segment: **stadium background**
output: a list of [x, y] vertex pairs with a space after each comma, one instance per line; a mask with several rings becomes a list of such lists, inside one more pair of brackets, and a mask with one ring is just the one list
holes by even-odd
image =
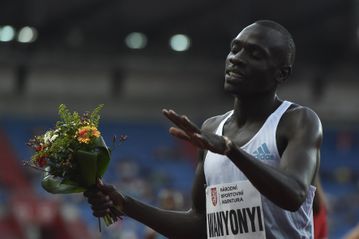
[[[113, 135], [126, 134], [129, 139], [115, 151], [105, 181], [114, 184], [123, 191], [154, 205], [159, 205], [161, 195], [170, 192], [175, 196], [175, 206], [182, 209], [188, 208], [195, 161], [195, 150], [188, 145], [172, 138], [167, 134], [170, 124], [161, 114], [161, 108], [170, 108], [187, 115], [200, 125], [209, 116], [222, 113], [232, 107], [232, 98], [223, 93], [223, 76], [224, 62], [231, 40], [243, 27], [257, 19], [273, 19], [283, 24], [293, 34], [297, 47], [297, 58], [292, 78], [279, 89], [279, 96], [313, 108], [323, 121], [324, 138], [320, 173], [329, 208], [330, 238], [341, 238], [359, 222], [359, 128], [359, 80], [359, 0], [275, 1], [253, 0], [228, 1], [208, 0], [189, 1], [95, 0], [61, 1], [47, 0], [1, 0], [0, 6], [0, 237], [5, 239], [22, 238], [30, 239], [51, 238], [98, 238], [97, 220], [91, 216], [90, 208], [81, 195], [51, 195], [43, 191], [39, 184], [40, 173], [21, 166], [21, 161], [30, 159], [31, 151], [24, 145], [32, 135], [52, 127], [57, 119], [57, 106], [63, 102], [72, 110], [84, 112], [104, 102], [100, 128], [106, 140], [110, 141]], [[103, 229], [102, 238], [144, 238], [149, 229], [129, 218], [111, 227]], [[175, 50], [170, 47], [169, 41], [175, 34], [181, 34], [173, 44]]]

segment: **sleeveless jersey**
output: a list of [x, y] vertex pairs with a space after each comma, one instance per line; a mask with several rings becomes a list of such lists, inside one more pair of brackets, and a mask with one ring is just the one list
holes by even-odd
[[[310, 186], [306, 200], [296, 212], [285, 210], [277, 206], [264, 196], [260, 196], [262, 202], [265, 231], [265, 235], [267, 239], [294, 239], [298, 238], [313, 239], [313, 217], [312, 206], [315, 190], [315, 186]], [[277, 148], [276, 137], [276, 132], [278, 124], [282, 116], [290, 106], [292, 102], [284, 101], [267, 119], [258, 132], [244, 145], [241, 148], [245, 151], [264, 163], [268, 164], [274, 167], [278, 167], [280, 162], [280, 156]], [[204, 169], [207, 186], [244, 181], [248, 179], [229, 158], [224, 155], [216, 154], [208, 151], [204, 163]], [[217, 135], [223, 135], [223, 125], [233, 113], [233, 110], [228, 112], [226, 117], [219, 125], [216, 131]], [[217, 238], [227, 238], [224, 236]], [[241, 238], [239, 235], [237, 238]]]

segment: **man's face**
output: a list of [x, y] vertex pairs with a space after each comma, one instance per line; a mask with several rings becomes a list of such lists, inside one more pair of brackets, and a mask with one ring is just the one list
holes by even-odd
[[226, 59], [225, 74], [225, 90], [228, 92], [238, 96], [254, 96], [266, 92], [276, 90], [277, 81], [276, 81], [280, 67], [279, 63], [283, 55], [284, 43], [283, 37], [280, 32], [270, 28], [256, 24], [252, 24], [240, 32], [236, 38], [232, 41], [230, 51]]

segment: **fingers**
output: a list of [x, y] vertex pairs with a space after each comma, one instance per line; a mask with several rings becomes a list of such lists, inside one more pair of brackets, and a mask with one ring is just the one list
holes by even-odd
[[188, 141], [197, 147], [204, 149], [207, 149], [212, 146], [200, 135], [201, 134], [196, 133], [189, 135], [187, 133], [180, 129], [173, 127], [171, 127], [169, 131], [171, 135], [172, 135], [180, 139]]
[[110, 209], [111, 213], [110, 214], [116, 217], [120, 217], [120, 218], [125, 214], [119, 210], [115, 207], [111, 207]]
[[162, 111], [165, 116], [172, 122], [177, 125], [178, 121], [178, 116], [175, 112], [171, 110], [163, 109]]
[[97, 217], [101, 217], [105, 215], [110, 212], [110, 211], [109, 207], [113, 206], [113, 203], [108, 195], [103, 194], [101, 191], [97, 190], [87, 190], [84, 194], [85, 198], [86, 196], [89, 204], [90, 204], [93, 211], [93, 215]]
[[91, 192], [89, 191], [91, 190], [88, 190], [84, 192], [84, 197], [87, 198], [89, 197]]
[[109, 196], [105, 195], [99, 195], [102, 193], [98, 193], [100, 194], [96, 197], [96, 196], [88, 198], [88, 202], [95, 208], [98, 209], [102, 209], [113, 206], [113, 203]]
[[164, 108], [163, 112], [166, 117], [173, 123], [177, 126], [182, 129], [184, 129], [181, 117], [176, 113], [172, 110], [165, 110]]
[[205, 145], [203, 146], [207, 149], [215, 153], [221, 154], [225, 154], [227, 146], [226, 147], [226, 142], [223, 136], [215, 135], [217, 134], [213, 134], [206, 132], [204, 132], [199, 136], [206, 140], [203, 141]]
[[198, 147], [211, 151], [215, 153], [223, 154], [225, 147], [224, 148], [224, 143], [222, 137], [218, 136], [214, 134], [202, 133], [204, 134], [194, 134], [192, 138], [191, 137], [191, 142], [194, 144]]
[[174, 127], [171, 127], [169, 130], [170, 134], [178, 138], [189, 141], [192, 138], [182, 130]]
[[96, 197], [96, 195], [101, 191], [95, 186], [91, 187], [90, 189], [88, 189], [83, 193], [84, 197], [89, 198]]
[[183, 115], [181, 116], [172, 110], [168, 110], [164, 109], [162, 111], [165, 116], [172, 122], [177, 126], [188, 133], [200, 133], [200, 129], [192, 122], [191, 122], [187, 116]]
[[96, 183], [98, 185], [103, 185], [104, 184], [102, 180], [99, 178], [97, 178]]
[[108, 195], [114, 204], [122, 206], [124, 203], [124, 198], [122, 194], [121, 193], [117, 191], [115, 187], [111, 185], [107, 185], [104, 184], [96, 186], [98, 187], [98, 188], [103, 194]]
[[209, 149], [209, 144], [207, 140], [201, 135], [196, 133], [196, 134], [193, 135], [192, 142], [198, 147], [202, 149]]
[[101, 183], [97, 183], [97, 189], [104, 193], [105, 194], [109, 195], [115, 192], [116, 192], [116, 190], [114, 186], [112, 185], [108, 185]]
[[200, 142], [202, 146], [202, 148], [204, 148], [208, 150], [212, 151], [216, 148], [215, 147], [206, 137], [204, 133], [204, 135], [196, 134], [194, 135], [199, 142], [200, 140]]
[[181, 116], [181, 122], [182, 122], [184, 127], [189, 131], [196, 133], [200, 133], [201, 132], [199, 128], [191, 121], [189, 119], [187, 116]]
[[169, 131], [170, 131], [170, 134], [180, 139], [185, 140], [191, 143], [197, 147], [202, 148], [206, 148], [206, 146], [204, 146], [208, 143], [202, 138], [202, 136], [196, 133], [195, 134], [191, 134], [191, 136], [190, 136], [185, 132], [182, 130], [177, 128], [171, 127]]
[[94, 217], [103, 217], [109, 215], [113, 219], [121, 218], [124, 214], [116, 207], [122, 208], [122, 203], [118, 198], [120, 195], [112, 185], [106, 185], [101, 182], [98, 182], [96, 187], [88, 190], [84, 192], [84, 196], [87, 197], [88, 201], [91, 206], [93, 213]]
[[225, 146], [224, 142], [223, 137], [216, 135], [217, 134], [203, 132], [192, 122], [188, 118], [187, 116], [183, 115], [181, 116], [172, 110], [163, 109], [162, 111], [164, 115], [178, 127], [171, 127], [169, 131], [171, 135], [184, 140], [188, 141], [194, 145], [202, 149], [206, 149], [216, 153], [224, 154]]
[[109, 208], [105, 209], [93, 209], [92, 207], [93, 213], [93, 215], [96, 217], [103, 217], [109, 214], [110, 213], [110, 209]]

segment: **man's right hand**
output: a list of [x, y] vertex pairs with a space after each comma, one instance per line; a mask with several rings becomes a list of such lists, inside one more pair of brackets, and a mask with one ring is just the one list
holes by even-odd
[[90, 204], [93, 211], [93, 215], [96, 217], [103, 217], [106, 215], [110, 215], [113, 219], [117, 221], [117, 219], [122, 217], [124, 215], [123, 208], [125, 200], [122, 194], [117, 191], [114, 186], [103, 184], [100, 180], [96, 186], [84, 192], [84, 196], [88, 199], [89, 204]]

